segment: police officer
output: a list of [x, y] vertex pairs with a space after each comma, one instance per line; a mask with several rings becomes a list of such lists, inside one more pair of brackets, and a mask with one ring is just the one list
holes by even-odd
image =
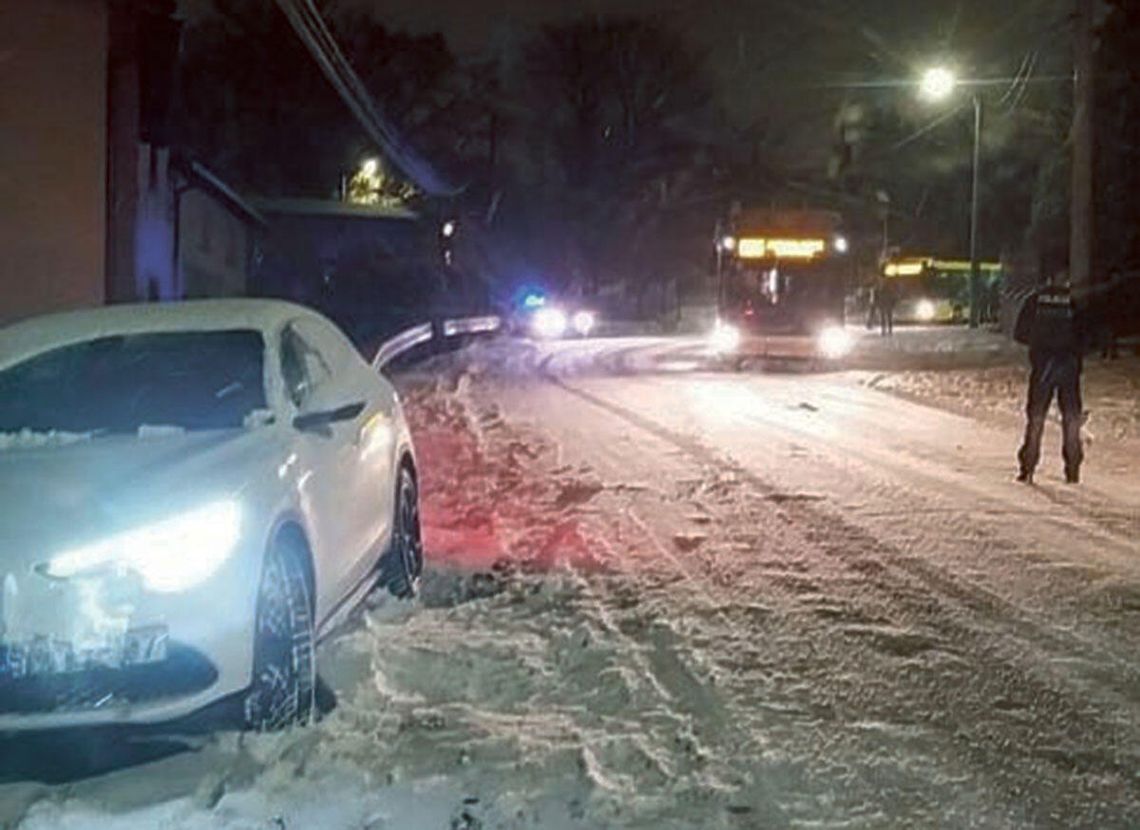
[[896, 287], [893, 282], [884, 279], [880, 284], [877, 294], [882, 336], [893, 336], [894, 316], [898, 298]]
[[1023, 445], [1018, 453], [1019, 467], [1018, 481], [1031, 484], [1040, 456], [1042, 434], [1052, 399], [1056, 394], [1062, 415], [1063, 449], [1066, 482], [1078, 484], [1083, 456], [1080, 433], [1083, 419], [1080, 387], [1085, 335], [1083, 321], [1071, 294], [1066, 275], [1062, 272], [1048, 284], [1027, 298], [1017, 319], [1014, 336], [1017, 341], [1028, 345], [1031, 368], [1026, 409], [1027, 423]]

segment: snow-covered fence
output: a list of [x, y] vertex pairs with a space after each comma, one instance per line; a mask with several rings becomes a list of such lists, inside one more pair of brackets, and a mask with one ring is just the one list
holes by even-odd
[[[428, 342], [437, 336], [436, 327], [430, 322], [408, 328], [385, 341], [380, 345], [372, 362], [372, 367], [378, 371], [383, 369], [392, 360], [418, 346]], [[502, 325], [499, 316], [488, 315], [468, 318], [445, 319], [438, 325], [438, 336], [444, 338], [462, 335], [487, 334], [497, 332]]]

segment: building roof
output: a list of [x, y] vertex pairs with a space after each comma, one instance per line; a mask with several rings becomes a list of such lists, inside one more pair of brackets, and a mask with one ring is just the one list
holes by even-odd
[[303, 198], [281, 198], [277, 199], [260, 199], [255, 201], [257, 208], [268, 214], [383, 220], [412, 221], [420, 218], [419, 214], [405, 207], [377, 205], [364, 205], [334, 200]]
[[175, 166], [201, 189], [209, 191], [216, 197], [228, 204], [231, 209], [243, 215], [247, 220], [263, 226], [267, 224], [265, 218], [246, 200], [209, 169], [199, 162], [187, 159], [180, 159], [176, 158], [174, 162]]

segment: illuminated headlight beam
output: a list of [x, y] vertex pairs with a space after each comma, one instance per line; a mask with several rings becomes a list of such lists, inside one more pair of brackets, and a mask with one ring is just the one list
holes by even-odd
[[556, 339], [565, 335], [569, 325], [569, 321], [565, 312], [557, 308], [541, 308], [533, 314], [532, 329], [534, 334], [541, 338]]
[[731, 353], [737, 349], [740, 343], [741, 337], [739, 329], [729, 324], [718, 321], [710, 337], [709, 345], [713, 352], [719, 354]]
[[573, 327], [576, 333], [584, 337], [589, 335], [595, 326], [596, 320], [595, 315], [589, 311], [582, 310], [577, 312], [573, 315], [572, 322]]
[[852, 337], [843, 327], [836, 325], [830, 325], [821, 330], [817, 336], [817, 341], [820, 352], [825, 358], [834, 360], [844, 357], [850, 353], [854, 345]]
[[186, 590], [202, 583], [215, 573], [233, 552], [240, 538], [241, 518], [239, 505], [230, 501], [221, 501], [81, 547], [57, 554], [42, 568], [46, 576], [61, 579], [77, 578], [110, 570], [133, 571], [139, 575], [148, 589], [164, 593]]

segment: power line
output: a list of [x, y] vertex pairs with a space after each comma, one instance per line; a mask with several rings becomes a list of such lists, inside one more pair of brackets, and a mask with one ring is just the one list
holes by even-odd
[[889, 152], [893, 153], [907, 146], [932, 131], [945, 122], [955, 117], [971, 104], [969, 102], [950, 109], [914, 132], [896, 143], [891, 147]]
[[311, 0], [302, 0], [299, 10], [293, 0], [277, 0], [290, 8], [286, 10], [295, 26], [299, 23], [302, 29], [299, 33], [354, 114], [396, 167], [422, 189], [434, 195], [442, 195], [447, 189], [426, 162], [419, 158], [406, 147], [394, 129], [386, 122], [368, 91], [343, 54]]
[[427, 161], [418, 156], [401, 138], [398, 133], [384, 117], [379, 107], [343, 53], [312, 0], [276, 0], [277, 4], [330, 83], [360, 124], [393, 165], [421, 190], [432, 196], [453, 196], [457, 191], [446, 184]]

